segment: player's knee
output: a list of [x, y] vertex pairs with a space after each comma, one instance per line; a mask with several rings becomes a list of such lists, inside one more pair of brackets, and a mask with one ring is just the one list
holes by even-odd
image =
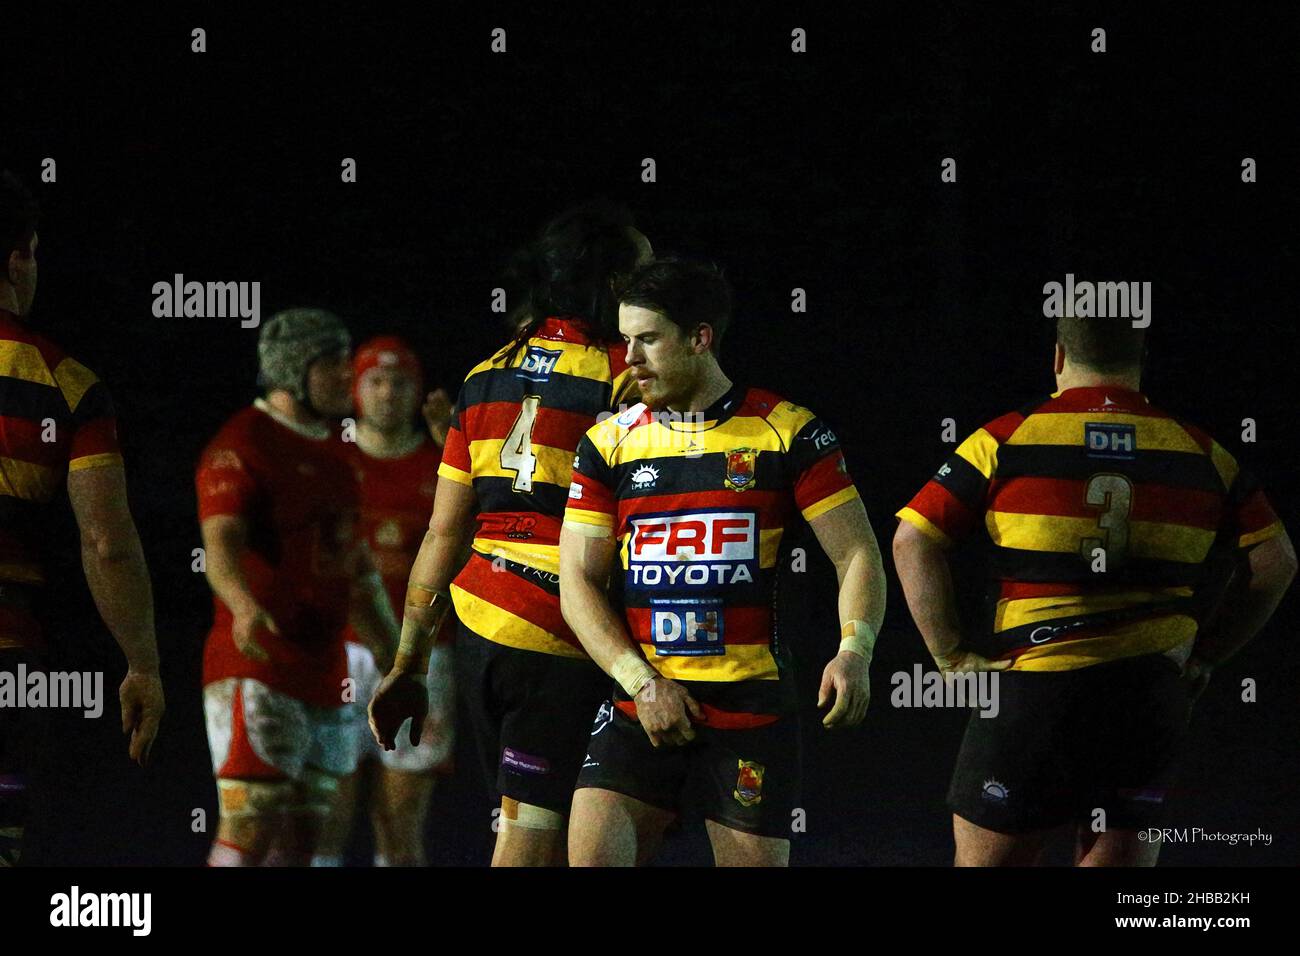
[[308, 767], [304, 770], [301, 778], [292, 785], [292, 795], [286, 808], [288, 813], [317, 815], [323, 817], [328, 815], [335, 801], [339, 787], [339, 778], [322, 770]]
[[255, 818], [275, 816], [286, 809], [292, 801], [294, 785], [288, 781], [243, 780], [235, 779], [218, 779], [219, 812], [222, 818], [240, 822]]
[[25, 779], [17, 775], [0, 776], [0, 868], [16, 866], [20, 858], [28, 803], [28, 793]]
[[502, 829], [520, 830], [538, 832], [556, 832], [565, 830], [566, 818], [561, 813], [538, 806], [521, 802], [510, 797], [503, 797], [500, 818]]

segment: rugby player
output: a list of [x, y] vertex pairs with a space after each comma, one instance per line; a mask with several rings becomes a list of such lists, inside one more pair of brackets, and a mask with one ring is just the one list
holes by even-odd
[[[100, 616], [127, 658], [127, 673], [119, 689], [123, 734], [130, 734], [129, 755], [142, 766], [147, 763], [164, 709], [150, 577], [130, 510], [113, 404], [103, 383], [90, 370], [30, 328], [37, 284], [38, 208], [34, 198], [10, 171], [0, 172], [0, 248], [7, 266], [0, 278], [0, 498], [0, 670], [15, 673], [20, 665], [31, 672], [43, 667], [46, 650], [34, 606], [45, 581], [46, 527], [64, 485], [78, 525], [83, 570]], [[42, 709], [0, 707], [0, 868], [18, 864], [30, 798], [28, 774], [43, 731]]]
[[[450, 399], [441, 388], [427, 394], [422, 410], [427, 430], [415, 424], [423, 388], [423, 375], [419, 359], [407, 343], [395, 335], [374, 338], [359, 347], [352, 362], [356, 421], [355, 442], [345, 442], [361, 472], [361, 529], [394, 609], [402, 606], [409, 572], [432, 510], [438, 467], [452, 412]], [[351, 829], [361, 771], [376, 770], [369, 782], [369, 814], [375, 835], [375, 866], [425, 866], [423, 830], [436, 774], [450, 772], [454, 711], [449, 644], [455, 633], [452, 619], [444, 622], [431, 656], [429, 674], [429, 710], [417, 746], [410, 743], [409, 734], [397, 733], [396, 750], [384, 751], [376, 744], [367, 724], [367, 706], [382, 677], [369, 646], [347, 628], [348, 671], [354, 682], [354, 697], [349, 707], [362, 763], [357, 772], [342, 779], [326, 829], [312, 863], [316, 866], [340, 866]]]
[[[787, 525], [801, 513], [836, 568], [841, 641], [836, 655], [824, 668], [818, 697], [826, 728], [855, 726], [869, 704], [868, 667], [885, 608], [885, 582], [878, 546], [835, 435], [819, 417], [769, 391], [732, 384], [717, 361], [731, 312], [729, 285], [712, 266], [666, 259], [639, 270], [621, 296], [619, 327], [643, 403], [590, 429], [579, 445], [560, 542], [562, 610], [585, 649], [618, 685], [594, 723], [573, 803], [568, 855], [574, 865], [629, 865], [649, 859], [667, 825], [689, 807], [703, 813], [717, 865], [788, 865], [793, 808], [798, 805], [800, 780], [797, 706], [785, 642], [773, 624], [778, 548]], [[624, 615], [617, 615], [605, 588], [618, 562]]]
[[[606, 677], [589, 659], [560, 613], [558, 542], [573, 453], [584, 432], [601, 414], [624, 404], [633, 386], [614, 329], [617, 312], [616, 284], [650, 256], [649, 245], [625, 208], [596, 202], [567, 211], [546, 226], [532, 247], [527, 320], [509, 344], [471, 370], [460, 391], [443, 455], [432, 517], [411, 573], [405, 600], [402, 642], [397, 661], [371, 703], [371, 727], [383, 747], [392, 748], [399, 725], [413, 717], [411, 735], [418, 733], [428, 700], [424, 684], [429, 648], [452, 599], [461, 627], [455, 653], [458, 686], [465, 695], [477, 745], [491, 788], [501, 795], [492, 865], [562, 865], [565, 859], [565, 825], [591, 719], [606, 694]], [[472, 536], [472, 552], [458, 575], [463, 545]]]
[[[1054, 830], [1074, 825], [1078, 865], [1155, 865], [1161, 841], [1141, 841], [1141, 831], [1158, 826], [1189, 716], [1189, 692], [1198, 693], [1213, 670], [1263, 627], [1295, 574], [1296, 558], [1288, 536], [1257, 483], [1208, 433], [1156, 407], [1140, 390], [1145, 332], [1120, 319], [1058, 319], [1054, 364], [1057, 391], [990, 422], [969, 437], [902, 511], [892, 550], [911, 613], [938, 667], [947, 674], [998, 668], [1000, 711], [994, 719], [971, 715], [947, 795], [953, 818], [957, 865], [1020, 865], [1034, 863]], [[973, 533], [988, 550], [995, 610], [991, 634], [963, 624], [956, 611], [948, 555], [949, 547]], [[1199, 630], [1208, 561], [1224, 548], [1235, 553], [1245, 586], [1230, 592], [1214, 624]]]
[[346, 718], [347, 657], [342, 634], [347, 622], [385, 666], [397, 644], [397, 622], [358, 527], [358, 479], [331, 422], [351, 412], [351, 369], [349, 333], [337, 317], [319, 309], [294, 309], [275, 314], [262, 326], [258, 346], [261, 382], [267, 393], [229, 419], [203, 452], [196, 479], [207, 579], [214, 595], [214, 621], [204, 649], [204, 706], [220, 809], [220, 825], [209, 855], [209, 865], [309, 865], [340, 778], [354, 771], [358, 755]]

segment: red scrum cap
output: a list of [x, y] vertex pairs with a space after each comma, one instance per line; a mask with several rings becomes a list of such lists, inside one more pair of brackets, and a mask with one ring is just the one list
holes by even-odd
[[388, 335], [373, 338], [361, 345], [354, 353], [353, 369], [354, 373], [353, 384], [354, 397], [358, 413], [364, 414], [361, 404], [360, 384], [364, 375], [372, 369], [400, 369], [414, 380], [417, 392], [422, 398], [423, 376], [421, 365], [417, 356], [408, 344], [398, 336]]

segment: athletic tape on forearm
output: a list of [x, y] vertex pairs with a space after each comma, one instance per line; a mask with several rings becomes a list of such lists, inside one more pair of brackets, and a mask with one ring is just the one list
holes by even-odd
[[[438, 592], [426, 586], [411, 582], [407, 588], [405, 599], [406, 612], [403, 619], [401, 637], [397, 652], [395, 665], [398, 669], [413, 671], [421, 676], [427, 673], [430, 655], [438, 632], [452, 605], [452, 600], [448, 592]], [[423, 624], [411, 615], [409, 611], [432, 609], [431, 623]]]
[[840, 650], [847, 651], [857, 654], [865, 659], [867, 663], [871, 661], [877, 636], [869, 624], [860, 620], [852, 620], [842, 624]]
[[641, 689], [659, 674], [636, 650], [628, 649], [613, 664], [610, 674], [631, 698], [635, 699]]

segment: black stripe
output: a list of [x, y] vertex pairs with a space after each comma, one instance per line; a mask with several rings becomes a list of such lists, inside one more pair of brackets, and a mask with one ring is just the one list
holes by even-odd
[[112, 417], [116, 414], [108, 389], [102, 383], [97, 381], [82, 396], [73, 415], [73, 421], [77, 424], [101, 418]]
[[486, 555], [476, 550], [474, 556], [503, 569], [496, 573], [509, 573], [545, 591], [549, 594], [558, 598], [559, 594], [559, 583], [557, 574], [528, 566], [501, 556], [493, 555]]
[[1080, 555], [1027, 550], [990, 546], [989, 568], [992, 576], [999, 579], [1024, 582], [1086, 582], [1094, 584], [1161, 587], [1195, 585], [1204, 578], [1204, 565], [1154, 559], [1130, 559], [1116, 560], [1112, 555], [1107, 558], [1107, 571], [1103, 573], [1091, 571], [1091, 562]]
[[67, 422], [71, 416], [68, 404], [61, 391], [55, 386], [4, 376], [0, 376], [0, 415], [31, 419], [38, 422], [51, 417], [58, 423]]
[[[673, 495], [725, 490], [733, 490], [725, 482], [727, 471], [727, 456], [725, 452], [712, 452], [693, 457], [682, 454], [670, 457], [635, 459], [617, 464], [612, 469], [617, 499], [629, 499], [657, 495]], [[746, 489], [737, 493], [737, 507], [744, 506], [746, 493], [753, 489], [777, 491], [791, 488], [790, 479], [785, 468], [785, 455], [775, 451], [760, 451], [755, 460], [755, 477]], [[641, 468], [653, 468], [659, 475], [654, 481], [638, 488], [632, 479]]]
[[1224, 493], [1224, 486], [1209, 457], [1204, 454], [1158, 450], [1139, 450], [1133, 460], [1100, 459], [1087, 456], [1084, 446], [1024, 445], [1005, 445], [999, 448], [995, 475], [999, 480], [1017, 477], [1038, 477], [1068, 480], [1084, 480], [1100, 472], [1122, 474], [1136, 484], [1153, 483], [1214, 493]]
[[533, 481], [533, 491], [526, 493], [513, 491], [513, 478], [491, 476], [479, 476], [472, 479], [480, 510], [484, 512], [533, 512], [562, 519], [568, 499], [568, 485], [560, 486], [540, 481]]
[[507, 402], [519, 404], [525, 395], [541, 395], [543, 408], [565, 411], [595, 416], [610, 408], [612, 386], [610, 382], [555, 372], [551, 373], [547, 382], [530, 382], [517, 377], [517, 368], [505, 369], [490, 369], [475, 374], [463, 384], [461, 400], [464, 410], [483, 402]]
[[1196, 603], [1193, 598], [1186, 597], [1116, 609], [1035, 622], [1017, 626], [994, 634], [986, 641], [986, 645], [995, 657], [1017, 649], [1042, 646], [1064, 640], [1072, 640], [1084, 637], [1087, 630], [1114, 627], [1143, 619], [1175, 614], [1195, 615]]
[[947, 474], [940, 473], [935, 476], [934, 481], [953, 494], [961, 504], [974, 514], [979, 514], [983, 508], [985, 494], [989, 483], [987, 478], [974, 466], [960, 455], [953, 454], [944, 465], [949, 469]]

